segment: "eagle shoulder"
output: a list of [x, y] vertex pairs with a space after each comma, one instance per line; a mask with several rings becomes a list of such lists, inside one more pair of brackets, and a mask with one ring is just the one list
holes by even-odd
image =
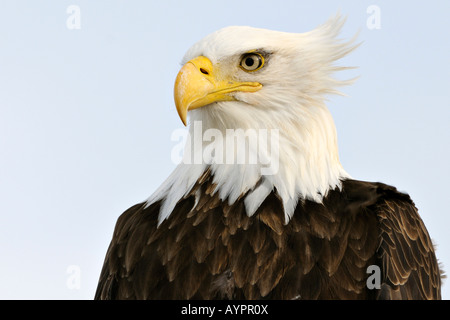
[[441, 274], [433, 243], [414, 203], [407, 194], [401, 193], [393, 187], [378, 183], [376, 188], [380, 196], [376, 206], [376, 211], [379, 223], [380, 238], [377, 255], [382, 272], [382, 283], [377, 299], [412, 299], [416, 300], [423, 299], [441, 299]]
[[103, 267], [101, 271], [99, 281], [95, 295], [95, 299], [107, 300], [114, 299], [136, 299], [140, 288], [136, 288], [137, 282], [130, 281], [130, 276], [142, 263], [141, 258], [148, 240], [157, 228], [157, 220], [159, 212], [160, 202], [156, 202], [146, 209], [146, 203], [139, 203], [129, 208], [119, 216], [114, 229], [113, 236], [107, 251]]

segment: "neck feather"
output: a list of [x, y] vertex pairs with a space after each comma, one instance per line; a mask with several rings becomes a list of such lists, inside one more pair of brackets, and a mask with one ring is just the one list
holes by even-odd
[[159, 200], [163, 200], [159, 218], [159, 224], [168, 217], [179, 200], [187, 195], [205, 171], [210, 170], [213, 177], [213, 193], [218, 192], [221, 200], [231, 204], [243, 199], [248, 216], [252, 216], [268, 195], [275, 189], [282, 202], [286, 223], [290, 220], [299, 201], [307, 199], [320, 203], [329, 190], [341, 187], [341, 180], [349, 177], [342, 167], [339, 161], [336, 130], [330, 113], [323, 103], [316, 103], [312, 106], [295, 108], [295, 112], [278, 108], [260, 110], [240, 102], [214, 104], [203, 108], [190, 111], [190, 126], [185, 148], [183, 160], [165, 182], [147, 201], [147, 206]]

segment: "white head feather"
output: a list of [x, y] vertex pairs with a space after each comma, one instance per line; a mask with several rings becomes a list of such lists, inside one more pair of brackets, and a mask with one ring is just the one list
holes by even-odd
[[[198, 179], [209, 167], [221, 199], [231, 204], [247, 191], [244, 201], [247, 214], [252, 216], [259, 206], [274, 189], [282, 200], [287, 224], [299, 200], [306, 198], [320, 203], [329, 190], [341, 186], [341, 180], [349, 177], [339, 162], [336, 131], [333, 120], [325, 104], [326, 94], [339, 93], [335, 88], [349, 83], [353, 80], [344, 81], [333, 78], [333, 73], [346, 68], [334, 66], [334, 62], [344, 56], [358, 46], [354, 44], [355, 37], [345, 43], [336, 38], [345, 21], [338, 15], [311, 32], [296, 34], [239, 26], [228, 27], [210, 34], [190, 48], [183, 59], [183, 63], [199, 56], [205, 56], [215, 65], [220, 64], [222, 70], [227, 70], [228, 75], [240, 81], [256, 81], [264, 85], [258, 92], [237, 92], [234, 96], [238, 101], [217, 102], [204, 107], [189, 111], [191, 136], [194, 136], [194, 123], [200, 121], [203, 132], [214, 127], [225, 135], [226, 129], [279, 129], [279, 152], [275, 154], [279, 169], [275, 174], [265, 175], [261, 174], [262, 163], [252, 164], [228, 164], [216, 163], [180, 164], [163, 184], [147, 201], [147, 205], [163, 199], [159, 220], [159, 224], [168, 217], [179, 200], [189, 193]], [[239, 68], [239, 59], [243, 54], [253, 50], [262, 50], [269, 53], [270, 57], [264, 67], [257, 72], [247, 73]], [[275, 156], [266, 151], [258, 154], [258, 159]]]

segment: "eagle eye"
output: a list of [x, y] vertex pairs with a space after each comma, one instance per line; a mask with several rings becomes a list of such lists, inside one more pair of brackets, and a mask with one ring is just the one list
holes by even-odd
[[251, 53], [247, 53], [243, 55], [240, 63], [240, 67], [245, 71], [250, 72], [256, 71], [262, 68], [264, 64], [264, 59], [262, 55], [259, 53], [253, 52]]

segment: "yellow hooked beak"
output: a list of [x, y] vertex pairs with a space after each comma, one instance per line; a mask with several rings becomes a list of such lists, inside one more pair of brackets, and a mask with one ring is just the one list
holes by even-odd
[[217, 69], [207, 57], [200, 56], [184, 64], [178, 74], [175, 82], [174, 93], [174, 98], [178, 114], [184, 125], [186, 125], [187, 113], [189, 111], [219, 101], [229, 101], [236, 100], [231, 93], [239, 91], [242, 92], [255, 92], [261, 89], [262, 85], [256, 82], [237, 82], [226, 77], [222, 77]]

